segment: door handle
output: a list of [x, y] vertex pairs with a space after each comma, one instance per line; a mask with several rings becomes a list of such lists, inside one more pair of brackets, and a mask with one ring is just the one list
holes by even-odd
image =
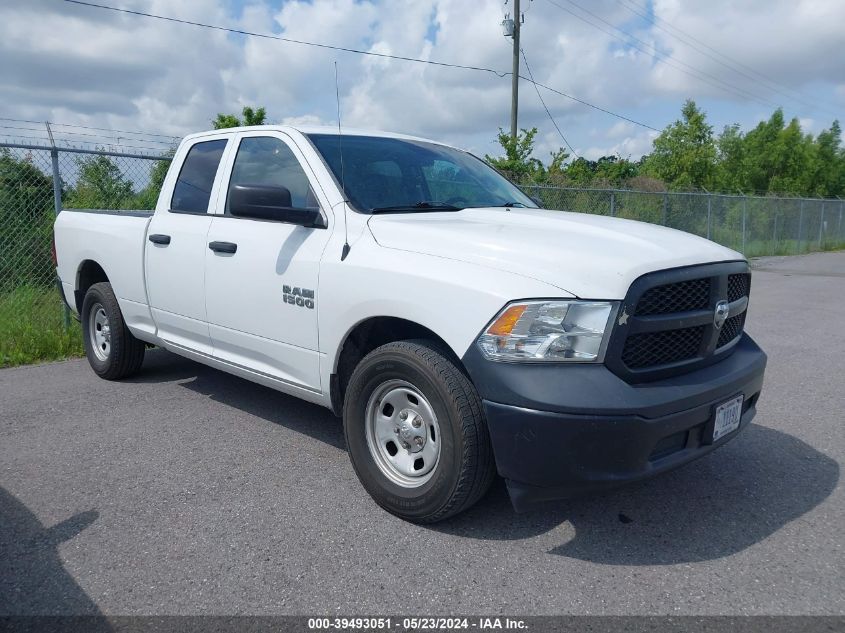
[[162, 234], [152, 234], [148, 236], [150, 242], [161, 245], [169, 245], [171, 241], [171, 236]]
[[224, 253], [234, 254], [237, 250], [237, 244], [229, 242], [219, 241], [211, 241], [208, 246], [213, 252]]

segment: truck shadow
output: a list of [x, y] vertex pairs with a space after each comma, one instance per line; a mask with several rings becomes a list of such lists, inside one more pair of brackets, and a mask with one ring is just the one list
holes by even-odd
[[[0, 488], [0, 616], [69, 615], [102, 615], [98, 607], [65, 569], [58, 553], [58, 545], [73, 538], [96, 521], [99, 515], [95, 510], [79, 513], [49, 528], [45, 527], [23, 503], [5, 489]], [[112, 630], [104, 620], [92, 619], [87, 622], [88, 630], [97, 631]]]
[[344, 451], [346, 450], [342, 424], [329, 410], [302, 400], [159, 349], [147, 351], [142, 371], [137, 375], [125, 381], [139, 383], [180, 382], [182, 386], [224, 404], [305, 435]]
[[[425, 528], [441, 533], [480, 540], [521, 540], [545, 535], [568, 522], [574, 529], [575, 537], [549, 550], [552, 554], [610, 565], [665, 565], [717, 559], [737, 553], [764, 539], [822, 503], [838, 485], [840, 464], [790, 434], [753, 424], [733, 442], [687, 466], [649, 481], [600, 495], [549, 504], [522, 514], [514, 513], [504, 483], [498, 479], [489, 494], [470, 510], [452, 519]], [[340, 421], [325, 409], [157, 349], [150, 353], [136, 382], [162, 382], [184, 380], [182, 386], [345, 451], [345, 442]]]
[[468, 512], [431, 529], [470, 538], [489, 540], [513, 540], [539, 536], [567, 521], [574, 527], [575, 537], [549, 551], [553, 554], [606, 565], [669, 565], [718, 559], [741, 551], [768, 537], [822, 503], [839, 484], [839, 463], [789, 434], [752, 424], [742, 435], [728, 445], [691, 464], [646, 482], [592, 497], [561, 502], [522, 514], [513, 513], [503, 482], [498, 482], [492, 493]]

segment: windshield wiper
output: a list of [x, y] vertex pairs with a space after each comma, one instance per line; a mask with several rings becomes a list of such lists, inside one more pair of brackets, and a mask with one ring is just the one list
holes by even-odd
[[422, 201], [417, 203], [409, 205], [395, 205], [380, 207], [375, 207], [370, 209], [370, 213], [392, 213], [428, 211], [457, 211], [463, 208], [446, 203], [427, 201]]

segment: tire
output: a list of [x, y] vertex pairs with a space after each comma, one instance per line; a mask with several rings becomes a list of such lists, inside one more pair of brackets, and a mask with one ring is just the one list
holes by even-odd
[[431, 343], [422, 339], [388, 343], [369, 353], [356, 367], [346, 389], [343, 420], [345, 437], [351, 462], [364, 488], [379, 505], [396, 516], [417, 523], [433, 523], [462, 512], [478, 501], [488, 490], [495, 475], [492, 449], [478, 394], [463, 372]]
[[126, 325], [110, 283], [101, 282], [90, 286], [84, 298], [80, 319], [82, 327], [83, 341], [88, 361], [96, 374], [105, 380], [117, 380], [131, 376], [139, 370], [143, 362], [145, 351], [145, 344], [133, 336]]

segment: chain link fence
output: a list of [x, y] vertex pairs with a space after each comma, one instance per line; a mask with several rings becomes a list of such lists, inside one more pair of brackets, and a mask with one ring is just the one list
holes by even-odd
[[[117, 151], [0, 143], [0, 366], [58, 358], [81, 353], [79, 327], [69, 327], [55, 284], [55, 273], [51, 255], [52, 227], [57, 212], [62, 208], [153, 209], [170, 160], [167, 155], [125, 153]], [[526, 185], [522, 188], [548, 208], [620, 217], [664, 225], [706, 237], [750, 256], [795, 254], [845, 247], [844, 202], [840, 200], [735, 196], [700, 193], [658, 193], [618, 190], [564, 188]]]
[[842, 221], [845, 202], [841, 199], [821, 199], [745, 196], [701, 193], [649, 192], [623, 190], [583, 189], [525, 185], [522, 189], [540, 201], [545, 208], [566, 210], [638, 220], [678, 229], [707, 238], [752, 257], [768, 255], [790, 255], [845, 247], [845, 226]]
[[54, 263], [51, 256], [53, 223], [60, 208], [145, 209], [153, 208], [169, 162], [169, 157], [139, 155], [108, 151], [22, 145], [0, 144], [0, 367], [79, 354], [82, 350], [78, 327], [71, 327], [56, 287]]

